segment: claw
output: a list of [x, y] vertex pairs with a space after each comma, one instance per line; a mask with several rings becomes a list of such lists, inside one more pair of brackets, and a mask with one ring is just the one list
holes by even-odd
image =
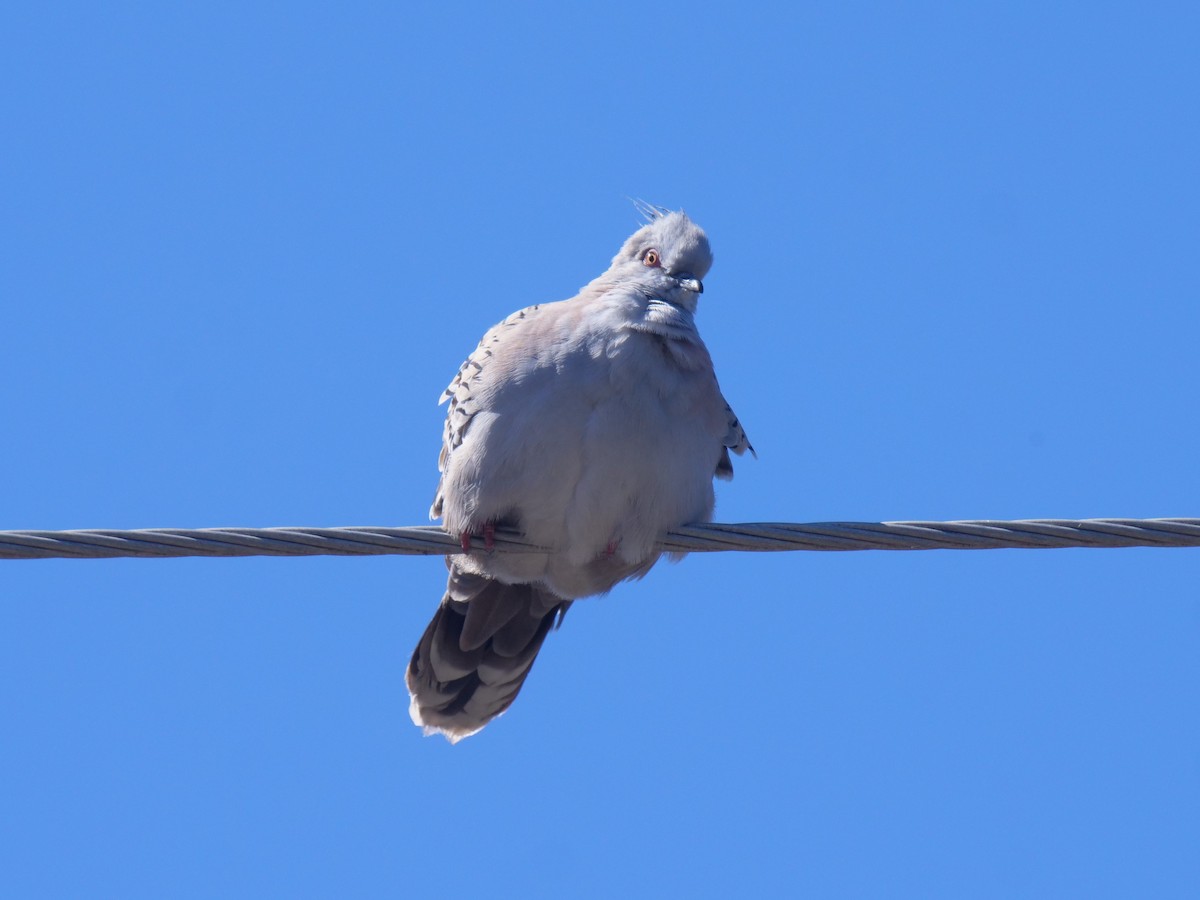
[[470, 532], [465, 531], [460, 534], [460, 545], [464, 553], [469, 553], [471, 550], [471, 536]]

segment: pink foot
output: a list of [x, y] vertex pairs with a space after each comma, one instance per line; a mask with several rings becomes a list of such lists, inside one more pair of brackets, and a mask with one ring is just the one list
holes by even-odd
[[604, 553], [604, 559], [610, 559], [614, 556], [619, 545], [619, 541], [614, 540], [607, 543]]
[[[494, 550], [495, 544], [495, 527], [494, 523], [485, 523], [482, 529], [484, 541], [484, 547], [486, 551], [490, 552]], [[465, 531], [460, 534], [460, 545], [464, 553], [470, 553], [472, 550], [472, 532]]]

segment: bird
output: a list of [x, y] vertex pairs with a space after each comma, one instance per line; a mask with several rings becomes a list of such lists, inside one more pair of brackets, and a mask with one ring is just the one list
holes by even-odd
[[[577, 599], [609, 592], [618, 582], [643, 577], [661, 557], [655, 541], [674, 527], [712, 519], [715, 479], [732, 479], [731, 454], [756, 453], [718, 385], [711, 357], [694, 323], [697, 306], [713, 257], [706, 233], [683, 212], [638, 202], [644, 222], [623, 244], [607, 269], [570, 299], [523, 308], [489, 329], [439, 399], [448, 405], [438, 466], [441, 475], [429, 515], [460, 540], [462, 552], [446, 557], [449, 574], [445, 594], [413, 653], [406, 674], [412, 720], [428, 734], [441, 734], [452, 743], [474, 734], [512, 705], [546, 637]], [[495, 529], [513, 532], [544, 552], [494, 552]]]

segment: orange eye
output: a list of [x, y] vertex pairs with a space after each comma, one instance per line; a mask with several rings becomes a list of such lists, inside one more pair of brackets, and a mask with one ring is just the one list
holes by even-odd
[[660, 264], [660, 259], [658, 251], [654, 249], [650, 249], [644, 254], [643, 261], [646, 266], [652, 267], [656, 267]]

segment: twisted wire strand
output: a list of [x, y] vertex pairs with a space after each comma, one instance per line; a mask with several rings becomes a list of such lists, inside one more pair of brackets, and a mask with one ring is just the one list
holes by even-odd
[[[699, 524], [682, 527], [663, 536], [658, 547], [665, 552], [915, 550], [944, 549], [1174, 547], [1200, 547], [1200, 518], [1162, 518], [1158, 519], [1012, 520], [789, 523]], [[462, 552], [459, 539], [434, 526], [405, 527], [140, 529], [134, 530], [0, 531], [0, 559], [73, 558], [133, 558], [295, 556], [444, 555]], [[547, 552], [524, 542], [519, 534], [497, 530], [493, 550], [484, 551], [481, 538], [472, 543], [476, 552]]]

